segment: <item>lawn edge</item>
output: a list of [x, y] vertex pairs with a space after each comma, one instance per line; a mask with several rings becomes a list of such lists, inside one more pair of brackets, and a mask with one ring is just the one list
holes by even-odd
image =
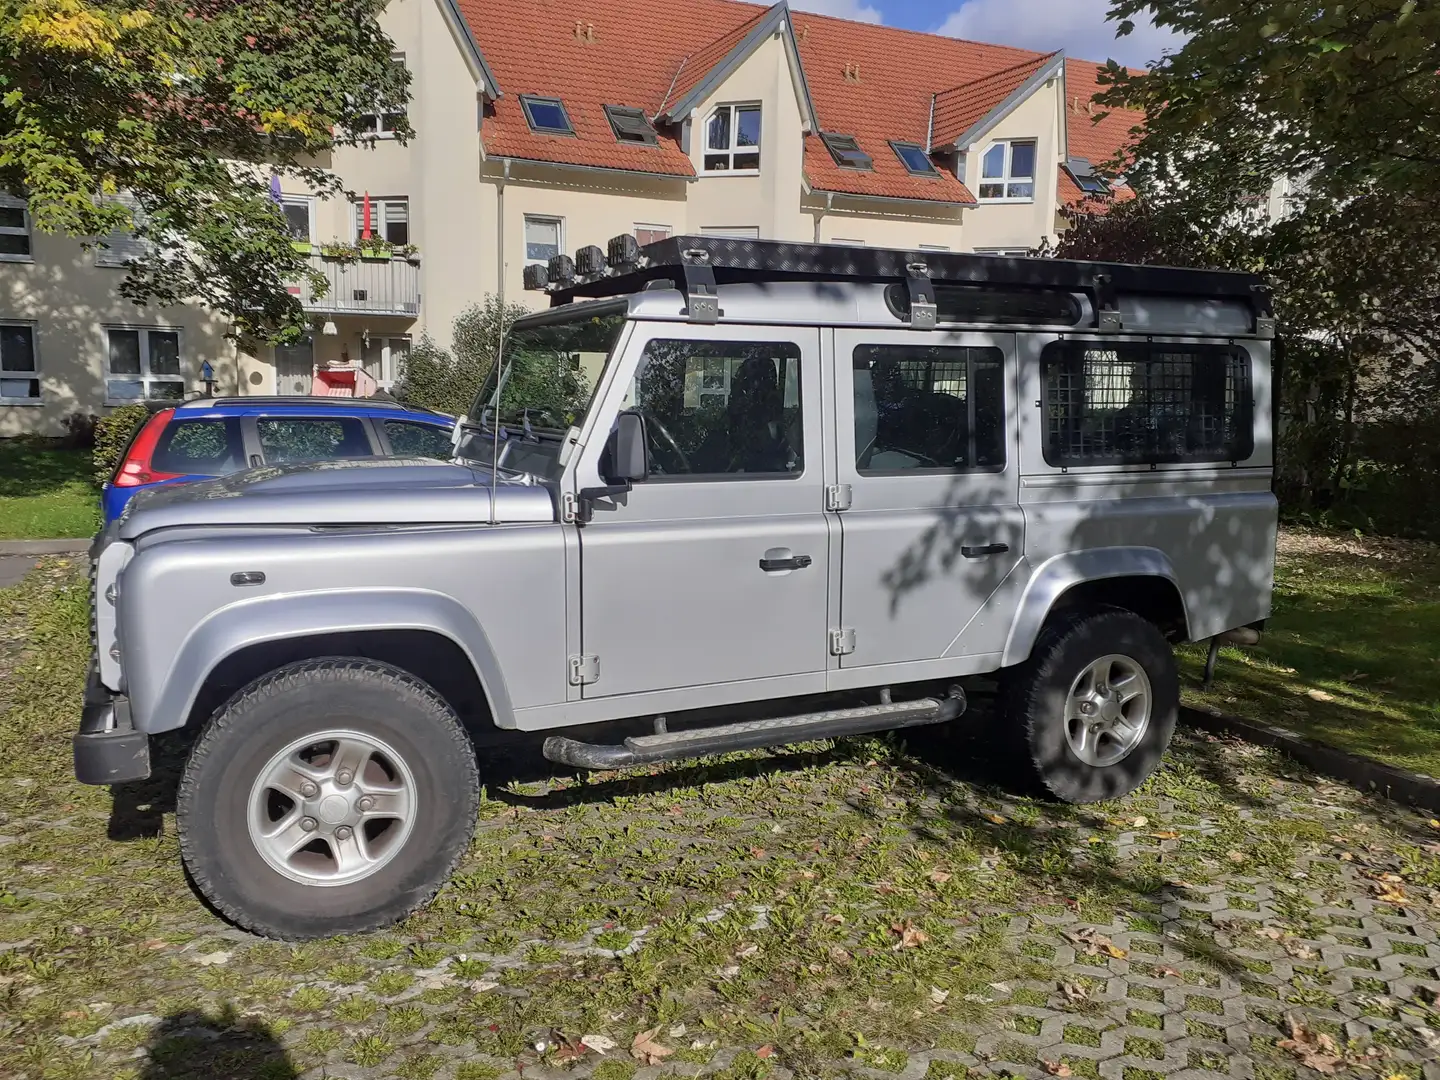
[[1376, 794], [1432, 811], [1440, 811], [1440, 781], [1425, 774], [1413, 772], [1319, 742], [1288, 729], [1205, 709], [1182, 705], [1179, 716], [1183, 722], [1213, 733], [1230, 735], [1252, 743], [1278, 749], [1314, 771], [1340, 781], [1366, 794]]
[[92, 542], [92, 538], [73, 538], [0, 540], [0, 557], [9, 556], [34, 556], [75, 554], [87, 551]]

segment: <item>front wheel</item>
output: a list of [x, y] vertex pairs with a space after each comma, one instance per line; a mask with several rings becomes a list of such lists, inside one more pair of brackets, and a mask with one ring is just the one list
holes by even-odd
[[190, 753], [179, 787], [177, 813], [182, 854], [195, 884], [221, 913], [244, 928], [273, 938], [300, 939], [361, 932], [394, 923], [427, 901], [445, 881], [467, 846], [475, 824], [479, 787], [474, 751], [453, 710], [430, 686], [398, 669], [372, 661], [342, 658], [301, 662], [261, 678], [239, 693], [211, 719]]
[[1017, 753], [1032, 778], [1053, 796], [1069, 803], [1086, 803], [1121, 797], [1135, 790], [1156, 769], [1173, 735], [1178, 709], [1179, 689], [1177, 669], [1169, 643], [1152, 623], [1126, 610], [1109, 610], [1060, 618], [1046, 628], [1027, 662], [1009, 674], [1005, 723], [1018, 743]]

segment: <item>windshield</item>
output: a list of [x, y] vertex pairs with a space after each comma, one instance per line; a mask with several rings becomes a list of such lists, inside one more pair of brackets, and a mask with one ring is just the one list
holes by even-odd
[[525, 473], [544, 479], [558, 479], [564, 464], [560, 454], [568, 431], [581, 427], [593, 402], [600, 375], [626, 321], [626, 304], [605, 303], [563, 312], [554, 320], [520, 326], [507, 333], [499, 365], [493, 366], [481, 388], [456, 451], [464, 459], [488, 465], [498, 444], [501, 470]]

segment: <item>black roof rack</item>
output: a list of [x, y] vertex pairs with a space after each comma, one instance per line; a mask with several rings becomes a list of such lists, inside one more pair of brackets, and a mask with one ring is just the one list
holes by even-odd
[[525, 287], [547, 291], [554, 307], [580, 299], [610, 297], [637, 292], [656, 282], [668, 281], [686, 295], [691, 321], [712, 322], [719, 318], [717, 287], [722, 284], [843, 280], [868, 283], [904, 283], [909, 291], [911, 326], [925, 330], [935, 325], [934, 285], [1079, 292], [1090, 296], [1096, 328], [1119, 329], [1118, 300], [1119, 294], [1244, 302], [1251, 307], [1258, 336], [1274, 335], [1273, 311], [1268, 287], [1260, 276], [1246, 273], [1039, 258], [1019, 258], [959, 253], [702, 236], [677, 236], [641, 247], [632, 235], [611, 239], [608, 254], [595, 247], [582, 248], [574, 257], [556, 255], [547, 266], [526, 267]]

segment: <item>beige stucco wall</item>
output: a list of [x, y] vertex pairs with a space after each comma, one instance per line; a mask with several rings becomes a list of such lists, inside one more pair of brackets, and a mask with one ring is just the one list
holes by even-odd
[[1055, 237], [1055, 209], [1057, 201], [1058, 169], [1063, 150], [1061, 135], [1064, 103], [1061, 91], [1061, 81], [1057, 78], [1047, 82], [1022, 102], [979, 141], [967, 148], [961, 177], [978, 199], [981, 180], [981, 161], [986, 150], [997, 140], [1034, 138], [1037, 143], [1037, 170], [1035, 198], [1027, 203], [981, 204], [965, 213], [964, 249], [1035, 247], [1042, 239]]

